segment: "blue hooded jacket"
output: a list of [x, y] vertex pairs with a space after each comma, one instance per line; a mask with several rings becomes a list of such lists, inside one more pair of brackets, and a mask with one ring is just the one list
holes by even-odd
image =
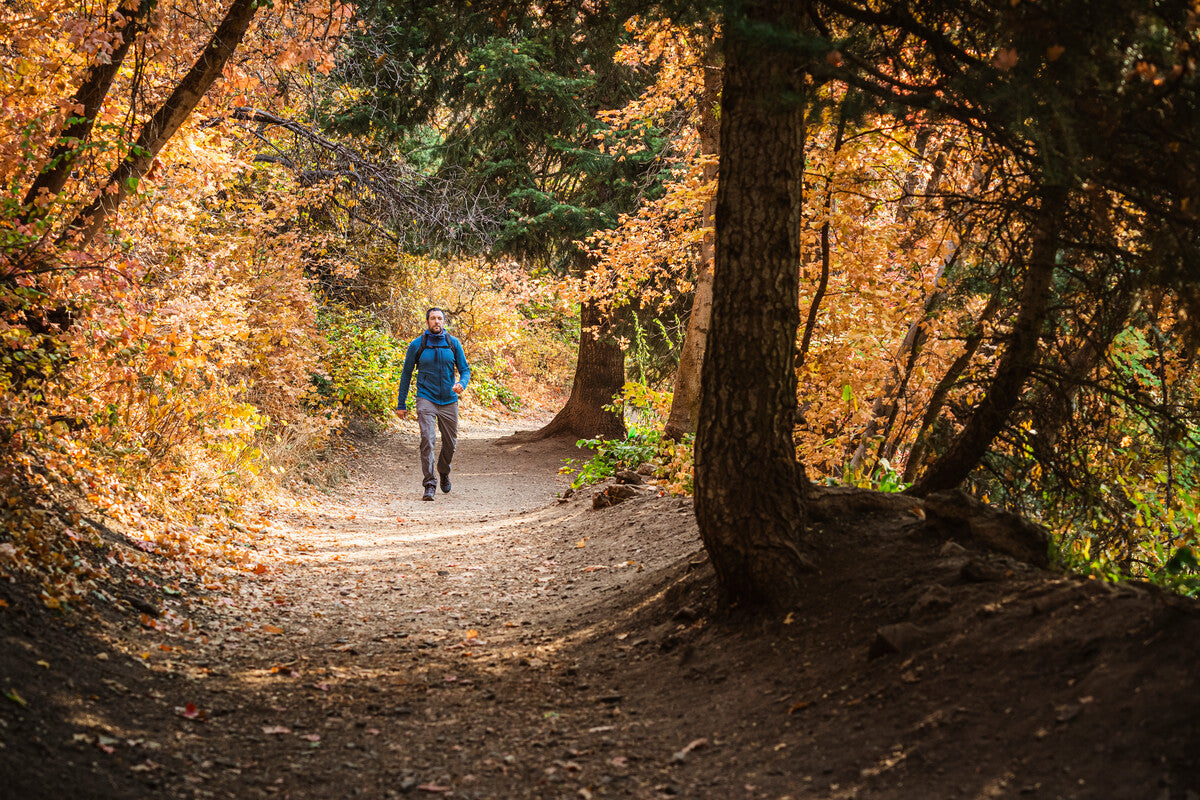
[[[398, 395], [397, 410], [407, 410], [407, 399], [414, 367], [418, 371], [416, 397], [425, 398], [438, 405], [447, 405], [458, 401], [458, 396], [453, 391], [456, 369], [462, 386], [466, 387], [470, 379], [470, 369], [460, 342], [456, 338], [445, 333], [436, 334], [426, 331], [411, 342], [407, 349]], [[424, 340], [425, 347], [417, 364], [417, 355]]]

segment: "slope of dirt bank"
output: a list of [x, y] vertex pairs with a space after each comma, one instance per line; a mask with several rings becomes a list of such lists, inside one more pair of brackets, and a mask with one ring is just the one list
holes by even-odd
[[350, 482], [338, 491], [263, 512], [271, 524], [260, 547], [266, 571], [202, 605], [162, 599], [190, 622], [149, 631], [131, 617], [85, 623], [52, 619], [13, 585], [0, 589], [9, 606], [1, 611], [0, 797], [255, 797], [666, 798], [1200, 798], [1200, 706], [1195, 667], [1200, 638], [1198, 605], [1138, 587], [1114, 587], [1045, 573], [937, 539], [914, 517], [845, 519], [813, 533], [817, 564], [808, 600], [783, 618], [765, 620], [717, 614], [712, 580], [688, 503], [649, 492], [612, 508], [592, 510], [590, 490], [559, 503], [561, 459], [579, 455], [566, 443], [494, 446], [496, 431], [476, 430], [462, 440], [451, 494], [421, 503], [411, 432], [361, 446]]

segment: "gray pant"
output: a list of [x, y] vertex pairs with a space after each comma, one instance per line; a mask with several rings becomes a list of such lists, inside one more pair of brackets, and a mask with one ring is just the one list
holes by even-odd
[[451, 462], [456, 448], [457, 436], [458, 406], [457, 402], [444, 405], [438, 405], [425, 398], [418, 397], [416, 401], [415, 408], [420, 431], [420, 455], [423, 474], [423, 486], [427, 489], [437, 487], [434, 456], [435, 426], [441, 431], [442, 445], [436, 464], [436, 472], [447, 476], [451, 470]]

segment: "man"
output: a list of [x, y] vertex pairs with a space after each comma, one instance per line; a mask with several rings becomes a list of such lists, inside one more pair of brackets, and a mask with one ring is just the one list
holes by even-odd
[[451, 490], [450, 471], [457, 440], [458, 399], [470, 378], [470, 370], [459, 340], [445, 332], [445, 316], [443, 310], [437, 307], [426, 310], [427, 330], [411, 342], [407, 349], [399, 390], [396, 414], [402, 419], [408, 417], [407, 398], [414, 366], [418, 372], [415, 407], [420, 430], [420, 455], [423, 474], [423, 500], [433, 502], [438, 481], [435, 477], [434, 445], [435, 425], [441, 432], [442, 444], [436, 467], [442, 491], [448, 494]]

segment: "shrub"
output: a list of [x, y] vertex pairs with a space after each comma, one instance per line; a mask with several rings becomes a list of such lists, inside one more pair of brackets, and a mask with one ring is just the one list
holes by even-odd
[[367, 312], [356, 311], [340, 306], [332, 306], [319, 312], [319, 323], [328, 345], [325, 361], [326, 373], [314, 375], [313, 380], [320, 394], [327, 402], [339, 405], [353, 415], [376, 421], [388, 420], [396, 404], [396, 387], [401, 377], [407, 343], [400, 342], [385, 329], [382, 322]]

